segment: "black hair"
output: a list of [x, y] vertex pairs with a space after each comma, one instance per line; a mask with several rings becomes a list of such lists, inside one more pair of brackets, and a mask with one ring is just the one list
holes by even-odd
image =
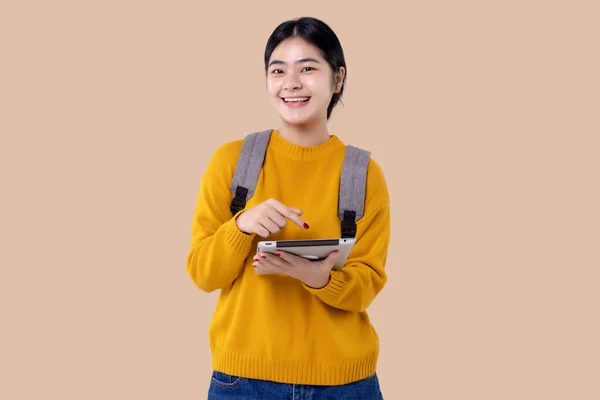
[[343, 51], [340, 41], [332, 29], [325, 22], [313, 17], [303, 17], [286, 21], [277, 26], [269, 38], [266, 45], [264, 57], [265, 73], [267, 73], [269, 60], [274, 49], [283, 41], [290, 38], [298, 36], [320, 49], [325, 59], [332, 68], [335, 73], [339, 72], [339, 68], [343, 66], [346, 71], [343, 80], [341, 88], [339, 93], [334, 93], [328, 106], [327, 111], [327, 118], [328, 120], [333, 109], [340, 99], [343, 93], [347, 74], [347, 69]]

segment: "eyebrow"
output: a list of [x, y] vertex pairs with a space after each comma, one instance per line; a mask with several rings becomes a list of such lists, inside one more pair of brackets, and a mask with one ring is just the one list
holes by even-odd
[[[295, 62], [296, 64], [312, 62], [319, 63], [319, 61], [313, 58], [305, 58], [298, 60]], [[288, 64], [287, 63], [283, 61], [279, 60], [274, 60], [270, 62], [268, 66], [269, 67], [275, 64], [284, 65]]]

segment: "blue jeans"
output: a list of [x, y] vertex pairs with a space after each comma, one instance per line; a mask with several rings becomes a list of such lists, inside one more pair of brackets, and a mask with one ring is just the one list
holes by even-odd
[[208, 393], [208, 400], [242, 399], [249, 400], [322, 400], [326, 399], [331, 400], [343, 399], [348, 400], [383, 400], [377, 373], [361, 380], [342, 385], [334, 385], [328, 386], [316, 385], [288, 384], [269, 381], [239, 377], [213, 370]]

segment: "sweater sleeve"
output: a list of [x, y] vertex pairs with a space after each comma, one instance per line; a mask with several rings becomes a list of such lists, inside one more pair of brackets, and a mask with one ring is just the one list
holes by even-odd
[[188, 275], [197, 287], [206, 292], [210, 292], [230, 286], [243, 269], [245, 261], [250, 251], [255, 234], [246, 234], [237, 228], [236, 219], [243, 210], [232, 216], [230, 205], [233, 195], [229, 189], [237, 160], [241, 147], [240, 142], [230, 142], [217, 149], [213, 155], [202, 177], [192, 222], [192, 230], [190, 248], [187, 256], [186, 267]]
[[303, 283], [303, 287], [328, 305], [339, 309], [358, 312], [366, 310], [387, 282], [387, 276], [385, 268], [390, 237], [390, 207], [389, 196], [385, 180], [381, 168], [372, 160], [368, 175], [364, 217], [357, 222], [357, 229], [356, 242], [343, 268], [339, 270], [331, 270], [328, 284], [321, 288], [313, 288]]

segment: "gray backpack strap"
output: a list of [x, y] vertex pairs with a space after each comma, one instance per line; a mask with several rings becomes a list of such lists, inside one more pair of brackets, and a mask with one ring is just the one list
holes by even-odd
[[241, 152], [238, 158], [234, 176], [230, 188], [235, 197], [233, 199], [230, 206], [231, 211], [234, 215], [245, 208], [247, 200], [251, 198], [254, 194], [260, 171], [263, 164], [272, 129], [268, 129], [260, 132], [255, 132], [246, 136], [243, 143]]
[[349, 145], [347, 145], [345, 156], [343, 164], [340, 184], [338, 204], [338, 215], [342, 221], [341, 238], [355, 238], [357, 229], [356, 222], [363, 216], [366, 186], [367, 171], [371, 153], [365, 150]]

